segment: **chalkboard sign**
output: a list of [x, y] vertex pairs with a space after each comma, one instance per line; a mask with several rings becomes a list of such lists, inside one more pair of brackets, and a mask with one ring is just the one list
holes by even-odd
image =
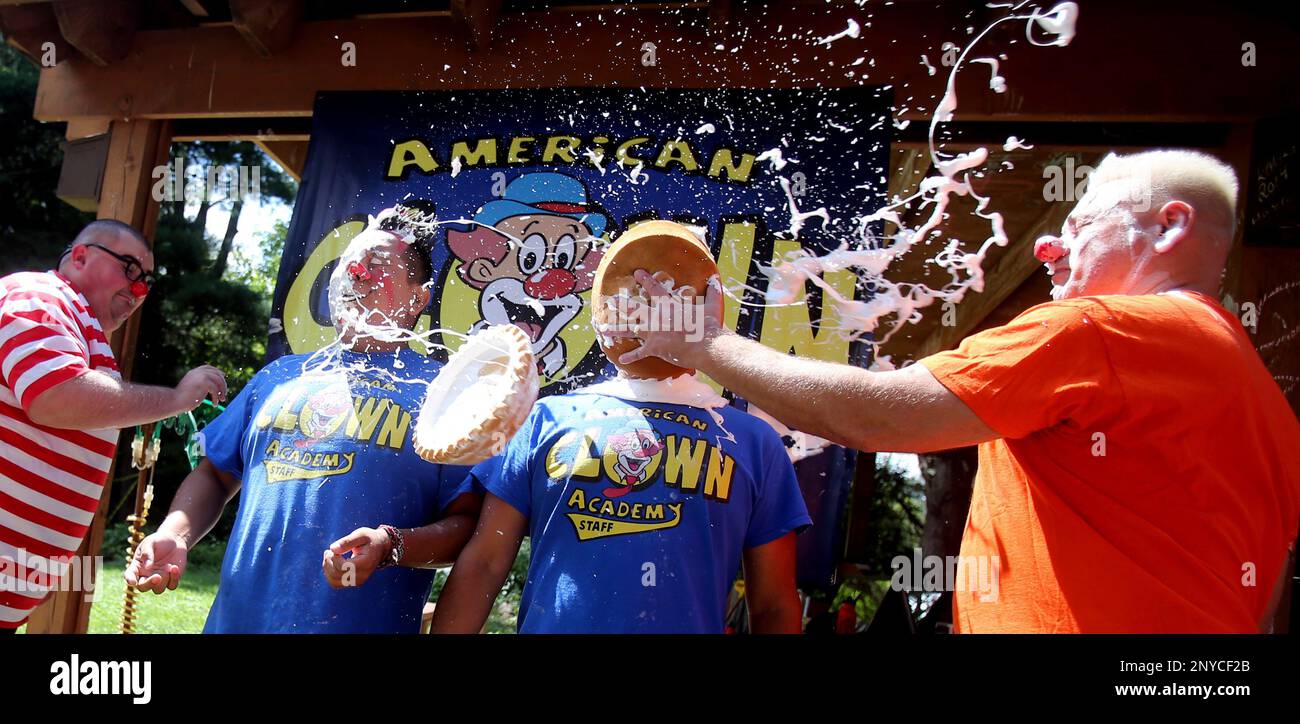
[[1246, 244], [1300, 246], [1300, 136], [1296, 135], [1300, 127], [1300, 116], [1262, 120], [1256, 125], [1254, 147], [1247, 195], [1246, 222], [1244, 240]]

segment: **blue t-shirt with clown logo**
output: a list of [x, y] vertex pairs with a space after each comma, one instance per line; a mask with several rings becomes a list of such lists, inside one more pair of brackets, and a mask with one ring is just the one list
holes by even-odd
[[224, 558], [219, 589], [205, 626], [206, 633], [298, 632], [305, 633], [417, 633], [436, 571], [398, 567], [377, 570], [361, 587], [331, 589], [322, 572], [322, 553], [334, 541], [359, 528], [388, 524], [403, 529], [433, 524], [456, 497], [472, 490], [467, 468], [428, 464], [413, 451], [411, 437], [428, 382], [435, 377], [441, 364], [404, 347], [397, 353], [343, 353], [340, 370], [303, 373], [306, 355], [286, 355], [259, 371], [222, 414], [202, 430], [205, 455], [217, 468], [242, 479], [239, 508]]
[[793, 468], [780, 437], [767, 423], [732, 407], [720, 407], [721, 427], [707, 410], [687, 405], [630, 401], [607, 395], [580, 392], [541, 399], [502, 455], [479, 464], [470, 477], [529, 519], [531, 561], [517, 623], [521, 633], [614, 632], [653, 633], [719, 633], [723, 631], [728, 595], [746, 549], [760, 546], [811, 524]]

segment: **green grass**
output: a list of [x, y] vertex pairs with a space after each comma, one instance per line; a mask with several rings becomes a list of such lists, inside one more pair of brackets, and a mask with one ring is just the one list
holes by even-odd
[[[226, 545], [226, 541], [209, 539], [201, 542], [191, 551], [186, 571], [177, 589], [160, 594], [139, 591], [136, 595], [135, 633], [201, 633], [219, 585], [221, 565]], [[125, 564], [120, 552], [125, 550], [126, 530], [125, 525], [114, 525], [106, 529], [103, 550], [105, 557], [102, 574], [97, 580], [96, 598], [91, 608], [88, 634], [120, 634], [125, 587], [123, 573]], [[488, 633], [514, 633], [520, 594], [528, 567], [530, 548], [526, 539], [510, 575], [491, 612], [486, 627]], [[436, 600], [448, 573], [442, 570], [435, 581], [431, 600]], [[25, 633], [25, 626], [18, 633]]]
[[[201, 633], [217, 591], [220, 575], [220, 567], [203, 562], [188, 565], [178, 589], [160, 594], [149, 592], [136, 592], [135, 633]], [[125, 587], [121, 561], [111, 568], [106, 560], [103, 578], [99, 581], [96, 599], [92, 605], [88, 633], [120, 633]]]

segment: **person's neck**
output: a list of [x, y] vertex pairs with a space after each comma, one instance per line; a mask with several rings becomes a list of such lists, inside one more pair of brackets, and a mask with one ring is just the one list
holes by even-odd
[[1129, 280], [1124, 293], [1130, 295], [1142, 295], [1163, 294], [1173, 292], [1197, 292], [1211, 296], [1215, 293], [1217, 285], [1195, 279], [1188, 275], [1172, 273], [1162, 270], [1136, 274]]
[[392, 341], [378, 340], [369, 336], [345, 335], [341, 341], [345, 350], [353, 352], [367, 354], [394, 353], [401, 349], [407, 343], [399, 341]]
[[1193, 292], [1202, 294], [1208, 296], [1214, 296], [1216, 289], [1211, 285], [1203, 282], [1171, 280], [1166, 283], [1160, 284], [1147, 293], [1152, 294], [1162, 294], [1180, 292]]

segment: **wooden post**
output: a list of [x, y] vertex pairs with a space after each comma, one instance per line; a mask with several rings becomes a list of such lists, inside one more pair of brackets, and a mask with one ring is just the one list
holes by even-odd
[[[170, 139], [170, 122], [157, 120], [116, 120], [110, 127], [111, 138], [97, 218], [120, 220], [140, 230], [152, 241], [160, 207], [152, 197], [153, 167], [166, 163]], [[82, 590], [54, 591], [33, 613], [27, 626], [27, 633], [86, 633], [92, 603]], [[136, 313], [112, 335], [110, 342], [124, 379], [130, 379], [139, 329], [140, 314]], [[115, 466], [110, 470], [92, 526], [76, 555], [93, 557], [100, 555]], [[85, 580], [95, 581], [93, 571]]]

